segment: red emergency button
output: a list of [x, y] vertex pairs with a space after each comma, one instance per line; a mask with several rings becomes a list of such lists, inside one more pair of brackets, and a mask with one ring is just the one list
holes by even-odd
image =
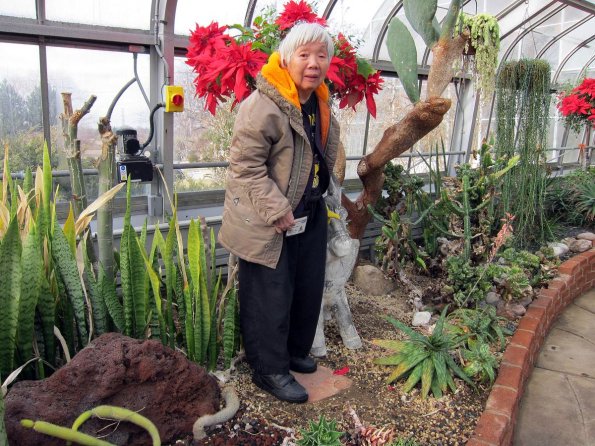
[[179, 94], [175, 94], [172, 98], [172, 102], [174, 105], [179, 107], [180, 106], [183, 104], [184, 100], [183, 96]]

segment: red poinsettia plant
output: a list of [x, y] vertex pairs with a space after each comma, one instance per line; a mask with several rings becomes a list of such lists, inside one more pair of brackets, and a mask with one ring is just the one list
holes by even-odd
[[[205, 108], [214, 115], [219, 104], [233, 98], [234, 105], [247, 97], [255, 88], [255, 79], [271, 53], [275, 51], [280, 41], [294, 24], [298, 22], [318, 23], [326, 27], [326, 20], [316, 15], [309, 4], [303, 0], [297, 2], [292, 0], [285, 4], [282, 12], [278, 16], [272, 7], [265, 10], [263, 14], [255, 18], [252, 27], [244, 27], [240, 25], [220, 26], [216, 21], [207, 26], [197, 26], [190, 36], [186, 62], [196, 74], [194, 82], [196, 95], [205, 98]], [[343, 34], [333, 37], [335, 49], [327, 75], [327, 79], [332, 95], [338, 99], [340, 108], [351, 107], [355, 110], [356, 105], [365, 99], [368, 110], [372, 116], [376, 117], [376, 106], [374, 97], [381, 89], [382, 80], [378, 71], [372, 68], [367, 61], [358, 57], [355, 48]]]
[[595, 78], [586, 78], [578, 86], [567, 91], [563, 91], [558, 97], [557, 108], [563, 116], [567, 124], [573, 129], [577, 131], [581, 130], [585, 124], [595, 127]]

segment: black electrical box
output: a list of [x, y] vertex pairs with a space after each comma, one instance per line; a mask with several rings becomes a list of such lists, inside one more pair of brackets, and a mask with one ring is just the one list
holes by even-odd
[[153, 165], [151, 161], [148, 157], [142, 155], [142, 150], [144, 146], [141, 146], [137, 138], [137, 131], [128, 127], [124, 127], [116, 130], [118, 155], [117, 166], [117, 174], [119, 182], [126, 182], [129, 177], [132, 182], [150, 182], [153, 178]]
[[138, 181], [143, 182], [150, 182], [153, 178], [153, 164], [146, 156], [127, 156], [126, 158], [117, 162], [117, 173], [119, 182], [126, 182], [129, 176], [132, 182]]

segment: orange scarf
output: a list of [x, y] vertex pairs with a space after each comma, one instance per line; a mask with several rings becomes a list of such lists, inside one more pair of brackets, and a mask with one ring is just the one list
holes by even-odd
[[[283, 68], [281, 65], [280, 53], [274, 52], [269, 58], [268, 62], [262, 68], [261, 73], [266, 80], [275, 87], [284, 98], [301, 110], [301, 106], [298, 93], [297, 88], [287, 69]], [[326, 103], [329, 98], [329, 89], [324, 81], [315, 91], [318, 98]]]

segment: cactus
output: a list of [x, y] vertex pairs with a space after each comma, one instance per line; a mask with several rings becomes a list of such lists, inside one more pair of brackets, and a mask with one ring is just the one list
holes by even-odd
[[404, 6], [405, 14], [409, 22], [414, 29], [423, 39], [427, 46], [431, 48], [438, 40], [440, 33], [440, 28], [436, 19], [435, 18], [437, 7], [437, 0], [428, 0], [424, 1], [414, 0], [404, 0], [403, 4]]
[[387, 47], [391, 61], [401, 81], [407, 95], [412, 103], [417, 103], [420, 99], [418, 84], [417, 61], [417, 52], [414, 40], [411, 34], [403, 22], [396, 17], [391, 20], [387, 33]]

